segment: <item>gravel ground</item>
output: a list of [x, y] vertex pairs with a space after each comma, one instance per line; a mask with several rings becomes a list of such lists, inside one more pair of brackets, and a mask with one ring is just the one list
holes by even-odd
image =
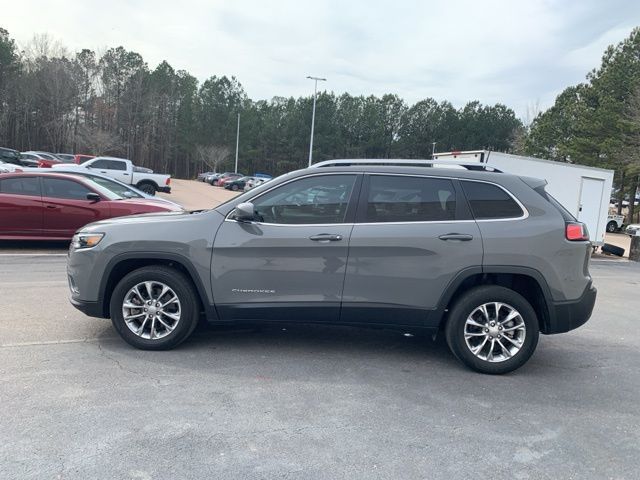
[[157, 195], [175, 202], [190, 210], [207, 209], [212, 208], [220, 204], [237, 195], [237, 193], [225, 189], [221, 187], [216, 187], [212, 186], [207, 183], [190, 180], [171, 179], [172, 193], [168, 194], [158, 193]]

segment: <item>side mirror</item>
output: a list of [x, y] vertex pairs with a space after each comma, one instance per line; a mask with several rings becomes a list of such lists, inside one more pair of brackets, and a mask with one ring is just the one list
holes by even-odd
[[88, 192], [86, 196], [87, 200], [89, 200], [93, 202], [99, 202], [101, 199], [100, 195], [96, 193], [92, 192]]
[[255, 217], [254, 205], [250, 202], [239, 203], [235, 208], [234, 215], [234, 219], [241, 221], [254, 221]]

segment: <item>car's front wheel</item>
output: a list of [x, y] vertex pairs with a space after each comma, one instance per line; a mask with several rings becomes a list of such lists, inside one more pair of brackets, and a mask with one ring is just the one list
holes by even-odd
[[134, 271], [125, 276], [116, 286], [111, 297], [110, 310], [113, 325], [123, 339], [134, 347], [149, 350], [161, 350], [170, 349], [178, 345], [190, 335], [197, 324], [199, 313], [199, 303], [190, 280], [181, 272], [172, 268], [163, 266], [147, 266]]
[[450, 311], [445, 330], [447, 342], [454, 355], [466, 365], [476, 371], [489, 374], [501, 374], [513, 371], [525, 364], [534, 352], [537, 345], [539, 334], [539, 327], [536, 314], [529, 302], [515, 291], [500, 286], [489, 285], [472, 288], [460, 297]]

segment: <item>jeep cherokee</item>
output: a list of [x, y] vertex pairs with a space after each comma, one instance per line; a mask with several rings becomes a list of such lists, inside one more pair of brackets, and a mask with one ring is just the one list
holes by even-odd
[[525, 363], [536, 349], [539, 333], [554, 334], [576, 329], [590, 318], [596, 295], [588, 269], [591, 249], [586, 228], [544, 191], [545, 181], [462, 165], [447, 168], [424, 161], [393, 161], [333, 160], [281, 176], [208, 211], [150, 214], [99, 221], [77, 231], [67, 261], [72, 304], [90, 316], [110, 318], [121, 337], [136, 348], [157, 350], [173, 348], [189, 336], [202, 316], [211, 323], [290, 322], [351, 325], [442, 332], [454, 356], [476, 371], [495, 374], [513, 371]]

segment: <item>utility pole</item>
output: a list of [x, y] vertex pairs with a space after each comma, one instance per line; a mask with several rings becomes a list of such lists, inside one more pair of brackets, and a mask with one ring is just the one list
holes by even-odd
[[437, 142], [432, 142], [432, 159], [434, 158], [435, 152], [435, 147]]
[[314, 132], [315, 116], [316, 105], [317, 91], [317, 85], [318, 81], [326, 81], [326, 78], [315, 77], [311, 76], [305, 77], [308, 79], [314, 80], [314, 87], [313, 108], [310, 140], [309, 155], [308, 166], [310, 167], [312, 163], [313, 143]]
[[235, 168], [234, 172], [237, 173], [238, 171], [238, 159], [239, 143], [239, 139], [240, 119], [240, 113], [238, 113], [237, 122], [237, 133], [236, 142], [235, 163]]

